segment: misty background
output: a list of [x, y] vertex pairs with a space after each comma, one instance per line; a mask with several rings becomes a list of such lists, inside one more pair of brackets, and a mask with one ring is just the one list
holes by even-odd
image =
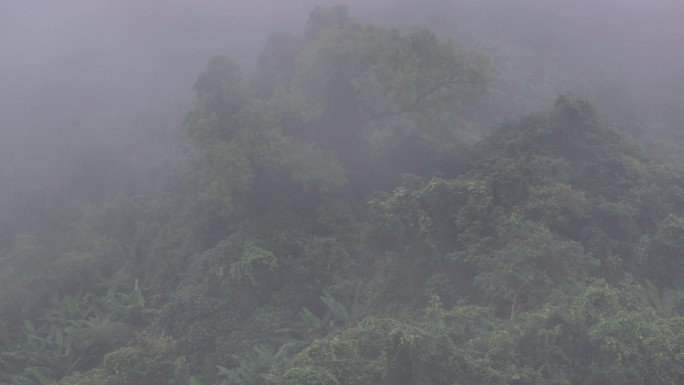
[[[278, 31], [298, 32], [313, 6], [338, 4], [332, 1], [248, 1], [244, 0], [154, 1], [112, 0], [8, 1], [0, 2], [0, 121], [0, 170], [4, 186], [23, 179], [36, 188], [77, 183], [107, 185], [105, 195], [122, 191], [145, 190], [144, 172], [135, 169], [137, 164], [153, 165], [156, 145], [179, 139], [184, 114], [192, 107], [192, 84], [210, 57], [218, 53], [229, 56], [246, 69], [251, 67], [269, 34]], [[481, 50], [491, 58], [498, 76], [485, 98], [474, 110], [463, 113], [474, 115], [483, 130], [497, 121], [546, 107], [558, 93], [571, 92], [595, 102], [608, 121], [629, 136], [640, 140], [652, 154], [672, 158], [683, 127], [684, 51], [680, 50], [684, 27], [679, 23], [684, 7], [680, 1], [569, 1], [433, 0], [428, 1], [380, 0], [345, 2], [353, 14], [362, 19], [403, 28], [428, 28], [463, 45]], [[139, 163], [120, 164], [122, 153]], [[73, 180], [76, 174], [93, 176], [86, 181]]]
[[590, 0], [304, 0], [300, 1], [196, 0], [0, 0], [0, 385], [183, 384], [490, 384], [683, 384], [684, 303], [684, 61], [681, 1]]

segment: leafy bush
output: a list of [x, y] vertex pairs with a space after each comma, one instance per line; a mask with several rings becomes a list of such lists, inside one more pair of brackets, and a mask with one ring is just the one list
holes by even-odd
[[65, 378], [58, 383], [62, 385], [99, 385], [122, 384], [135, 385], [152, 384], [163, 385], [173, 384], [182, 385], [187, 384], [188, 378], [187, 369], [183, 359], [176, 354], [174, 341], [167, 337], [141, 336], [133, 345], [121, 348], [105, 355], [102, 367], [83, 373], [75, 374]]

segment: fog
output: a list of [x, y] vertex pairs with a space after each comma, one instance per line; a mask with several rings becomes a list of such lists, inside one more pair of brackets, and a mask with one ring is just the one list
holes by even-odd
[[[165, 139], [180, 132], [182, 117], [193, 103], [192, 83], [212, 54], [223, 54], [235, 59], [248, 73], [267, 37], [275, 31], [300, 31], [308, 14], [315, 4], [330, 5], [338, 2], [309, 0], [291, 1], [202, 0], [198, 1], [88, 1], [84, 0], [30, 1], [3, 1], [0, 5], [0, 85], [1, 141], [4, 172], [10, 164], [45, 172], [80, 152], [97, 147], [115, 151], [146, 152], [151, 139]], [[639, 112], [639, 128], [625, 128], [626, 132], [641, 136], [648, 125], [678, 133], [683, 119], [679, 107], [684, 86], [684, 51], [679, 48], [684, 27], [679, 22], [684, 6], [680, 1], [547, 1], [535, 0], [515, 1], [380, 0], [346, 2], [354, 17], [404, 28], [429, 28], [460, 43], [480, 49], [492, 57], [500, 78], [490, 94], [490, 105], [484, 109], [489, 122], [532, 111], [547, 105], [557, 93], [571, 91], [596, 102], [617, 122], [620, 111]]]
[[684, 167], [684, 0], [0, 0], [0, 385], [183, 384], [533, 384], [682, 384], [684, 329]]
[[[276, 20], [275, 14], [234, 2], [229, 6], [216, 1], [187, 2], [85, 1], [3, 2], [0, 36], [3, 52], [1, 68], [3, 114], [22, 127], [18, 131], [4, 124], [3, 136], [12, 132], [27, 144], [36, 141], [77, 141], [99, 135], [111, 140], [146, 128], [133, 126], [142, 124], [141, 115], [153, 113], [153, 124], [176, 125], [192, 101], [191, 87], [194, 80], [212, 54], [228, 53], [245, 65], [253, 61], [257, 48], [271, 31], [283, 27], [287, 19]], [[293, 12], [291, 17], [301, 21], [306, 15], [309, 5], [303, 6], [299, 12]]]

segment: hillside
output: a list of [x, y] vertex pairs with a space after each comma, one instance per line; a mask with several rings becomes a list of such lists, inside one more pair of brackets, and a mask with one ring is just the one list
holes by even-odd
[[477, 141], [458, 113], [476, 104], [491, 82], [494, 70], [486, 55], [441, 39], [429, 30], [399, 30], [359, 21], [339, 7], [314, 9], [302, 35], [273, 34], [253, 69], [245, 71], [226, 56], [213, 57], [195, 82], [196, 103], [185, 119], [186, 138], [164, 148], [164, 163], [144, 166], [150, 187], [139, 193], [80, 195], [77, 184], [65, 184], [57, 197], [42, 192], [3, 194], [2, 238], [8, 240], [0, 251], [0, 384], [80, 385], [129, 384], [328, 384], [684, 384], [684, 293], [682, 289], [684, 241], [684, 170], [647, 157], [635, 142], [604, 121], [589, 102], [571, 95], [560, 95], [549, 110], [509, 119]]

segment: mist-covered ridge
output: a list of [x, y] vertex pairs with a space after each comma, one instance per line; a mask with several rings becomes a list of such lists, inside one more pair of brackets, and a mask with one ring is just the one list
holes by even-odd
[[0, 370], [0, 385], [175, 385], [504, 384], [668, 385], [684, 383], [684, 263], [684, 178], [681, 55], [677, 48], [679, 2], [581, 1], [565, 4], [543, 1], [352, 1], [345, 5], [309, 2], [185, 1], [154, 2], [64, 0], [0, 5], [0, 82]]

